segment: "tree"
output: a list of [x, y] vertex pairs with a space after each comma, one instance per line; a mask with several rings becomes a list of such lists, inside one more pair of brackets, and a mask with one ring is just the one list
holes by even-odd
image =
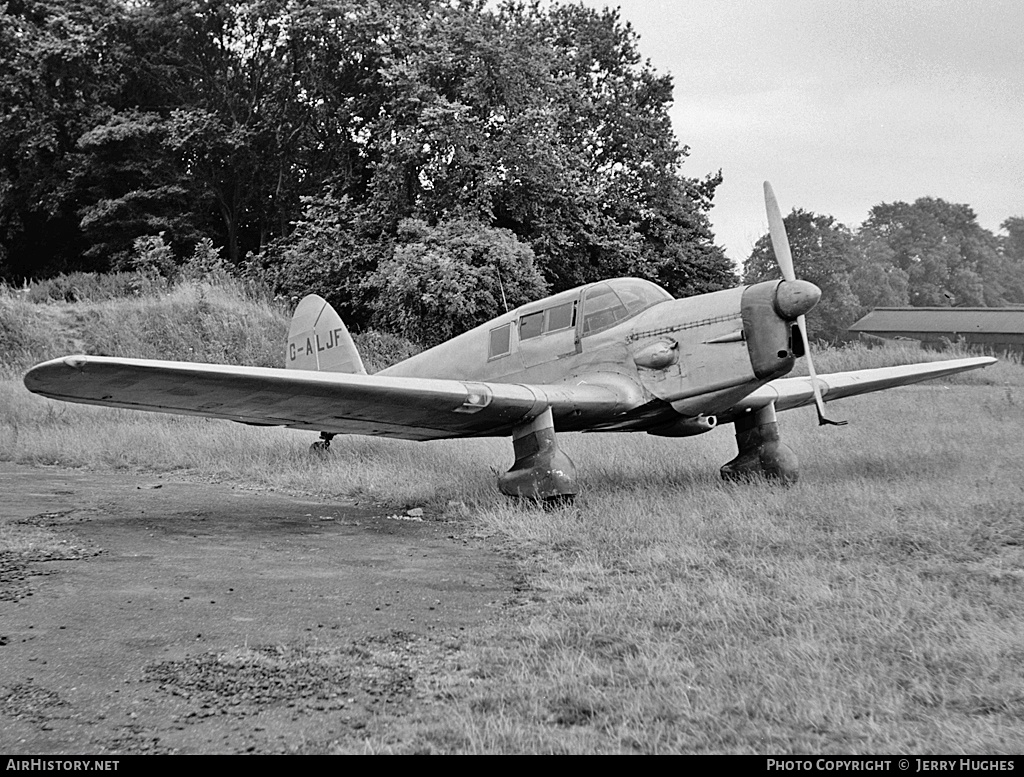
[[320, 196], [303, 198], [304, 209], [291, 234], [276, 240], [244, 263], [246, 271], [266, 283], [277, 293], [297, 300], [309, 293], [318, 293], [333, 305], [348, 325], [358, 330], [370, 324], [373, 299], [377, 292], [372, 275], [381, 263], [392, 255], [393, 245], [379, 241], [377, 235], [372, 233], [373, 217], [347, 196], [339, 196], [330, 188]]
[[643, 274], [671, 291], [677, 296], [706, 293], [734, 286], [738, 280], [734, 270], [722, 251], [712, 242], [710, 226], [707, 215], [715, 189], [722, 179], [720, 173], [703, 181], [687, 181], [677, 177], [666, 179], [663, 190], [656, 195], [664, 200], [662, 207], [653, 209], [641, 226], [641, 231], [645, 238], [642, 247], [645, 265], [653, 271]]
[[84, 203], [78, 210], [82, 235], [88, 245], [84, 253], [98, 269], [117, 268], [124, 264], [132, 249], [134, 240], [141, 236], [167, 232], [170, 243], [195, 245], [202, 237], [195, 224], [196, 216], [189, 207], [188, 189], [174, 160], [165, 150], [167, 124], [158, 113], [131, 110], [115, 114], [85, 132], [79, 139], [73, 175], [79, 180]]
[[1000, 305], [1006, 302], [1002, 281], [1006, 271], [995, 236], [980, 226], [972, 209], [966, 205], [949, 203], [938, 198], [923, 197], [910, 204], [902, 202], [884, 203], [873, 207], [860, 230], [866, 239], [883, 241], [891, 251], [892, 263], [907, 275], [909, 302], [915, 306]]
[[1002, 239], [1002, 247], [1004, 254], [1014, 262], [1024, 263], [1024, 217], [1017, 216], [1006, 219], [1001, 225], [1001, 229], [1007, 233]]
[[[321, 169], [304, 153], [310, 148], [304, 142], [312, 104], [303, 97], [303, 46], [296, 45], [290, 27], [291, 12], [285, 0], [198, 2], [194, 0], [155, 0], [137, 7], [132, 20], [150, 51], [148, 69], [150, 87], [165, 116], [166, 144], [185, 172], [195, 209], [217, 220], [207, 226], [223, 236], [228, 261], [237, 263], [247, 250], [257, 250], [276, 234], [286, 231], [289, 220], [297, 214], [302, 194], [314, 194], [320, 187]], [[310, 175], [317, 180], [307, 186]]]
[[860, 305], [859, 313], [863, 314], [877, 307], [899, 307], [909, 305], [909, 279], [907, 273], [894, 264], [892, 250], [887, 243], [868, 234], [858, 233], [855, 238], [857, 257], [850, 278], [850, 286]]
[[375, 284], [381, 291], [375, 302], [376, 321], [386, 329], [428, 346], [445, 341], [506, 311], [546, 294], [549, 289], [534, 264], [533, 252], [509, 231], [487, 227], [472, 221], [445, 222], [432, 227], [421, 221], [405, 220], [399, 230], [399, 244], [392, 257], [381, 263]]
[[65, 269], [83, 269], [74, 265], [84, 246], [78, 226], [79, 183], [73, 172], [77, 141], [121, 86], [122, 44], [120, 38], [124, 7], [116, 0], [11, 0], [0, 14], [0, 227], [0, 277], [13, 280], [30, 277], [43, 277]]
[[[400, 224], [411, 218], [433, 226], [457, 222], [510, 231], [534, 252], [537, 266], [555, 290], [614, 275], [639, 275], [661, 283], [678, 296], [734, 284], [729, 263], [714, 242], [707, 216], [720, 175], [695, 180], [680, 174], [687, 152], [671, 132], [672, 81], [640, 59], [637, 36], [615, 11], [596, 11], [573, 5], [467, 0], [137, 0], [13, 0], [0, 29], [0, 94], [6, 106], [0, 149], [0, 236], [9, 250], [1, 270], [6, 276], [42, 255], [28, 237], [42, 232], [53, 259], [42, 272], [73, 266], [104, 269], [119, 260], [137, 237], [164, 231], [181, 258], [204, 234], [214, 239], [234, 265], [253, 252], [282, 257], [307, 280], [313, 268], [293, 253], [312, 238], [322, 249], [330, 229], [314, 235], [304, 215], [318, 198], [347, 202], [341, 249], [358, 239], [371, 270], [393, 254]], [[372, 296], [364, 280], [342, 284], [362, 289], [350, 304], [364, 314]]]
[[1001, 229], [1008, 234], [1000, 238], [1000, 253], [1004, 257], [1006, 274], [1004, 285], [1006, 297], [1009, 302], [1017, 304], [1024, 304], [1024, 217], [1010, 217], [1001, 224]]
[[[721, 175], [711, 175], [702, 180], [688, 179], [678, 173], [689, 151], [679, 145], [673, 133], [668, 110], [673, 98], [672, 77], [656, 73], [640, 56], [637, 35], [616, 9], [592, 10], [575, 4], [552, 7], [548, 21], [540, 25], [554, 41], [554, 71], [572, 86], [562, 99], [568, 108], [561, 121], [570, 146], [583, 155], [583, 192], [589, 194], [588, 210], [600, 214], [597, 251], [589, 250], [588, 261], [573, 256], [567, 263], [570, 267], [589, 266], [597, 272], [579, 281], [620, 274], [638, 275], [662, 283], [677, 297], [728, 287], [737, 282], [729, 261], [714, 243], [707, 214]], [[588, 234], [570, 222], [566, 232]]]
[[[822, 291], [821, 300], [807, 316], [808, 337], [812, 339], [837, 340], [844, 338], [847, 329], [857, 318], [861, 307], [851, 288], [851, 278], [857, 263], [857, 251], [851, 231], [831, 216], [817, 214], [799, 209], [795, 209], [783, 219], [793, 256], [797, 277], [815, 283]], [[753, 283], [781, 278], [770, 236], [766, 234], [757, 241], [744, 267], [744, 283]]]
[[[425, 17], [417, 7], [404, 5], [393, 21], [395, 36], [382, 55], [382, 88], [385, 98], [377, 117], [368, 125], [366, 153], [374, 164], [367, 198], [382, 216], [381, 231], [392, 231], [404, 217], [431, 222], [467, 218], [510, 230], [532, 247], [542, 270], [556, 291], [612, 275], [639, 275], [666, 282], [677, 295], [734, 284], [735, 279], [721, 250], [714, 245], [706, 213], [719, 177], [696, 183], [677, 174], [686, 152], [675, 143], [668, 115], [672, 81], [640, 63], [634, 32], [613, 11], [598, 12], [575, 6], [555, 6], [549, 11], [507, 2], [491, 13], [483, 2], [435, 5]], [[684, 264], [699, 265], [688, 275]]]

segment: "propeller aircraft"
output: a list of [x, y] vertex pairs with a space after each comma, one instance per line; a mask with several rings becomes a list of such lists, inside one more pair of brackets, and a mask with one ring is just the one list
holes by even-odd
[[[804, 317], [821, 298], [818, 286], [797, 278], [775, 193], [764, 183], [771, 240], [783, 279], [679, 299], [645, 279], [621, 278], [587, 284], [520, 307], [378, 373], [368, 376], [347, 328], [327, 302], [313, 294], [301, 300], [291, 322], [284, 369], [73, 355], [38, 364], [23, 377], [28, 390], [58, 400], [131, 409], [203, 416], [257, 425], [272, 425], [321, 432], [314, 449], [326, 450], [335, 434], [363, 434], [417, 440], [511, 435], [515, 461], [497, 480], [505, 495], [536, 500], [570, 500], [579, 490], [575, 466], [558, 445], [557, 432], [637, 432], [672, 437], [699, 435], [732, 422], [739, 454], [720, 468], [725, 478], [766, 477], [792, 483], [798, 476], [798, 457], [779, 437], [777, 412], [814, 404], [820, 424], [837, 424], [825, 418], [824, 401], [876, 391], [986, 366], [996, 359], [982, 357], [817, 375], [811, 359]], [[786, 378], [800, 356], [807, 358], [809, 377]]]

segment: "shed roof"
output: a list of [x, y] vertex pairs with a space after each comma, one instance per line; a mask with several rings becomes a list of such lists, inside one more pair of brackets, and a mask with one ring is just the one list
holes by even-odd
[[923, 332], [946, 333], [1024, 334], [1024, 307], [984, 308], [913, 307], [909, 308], [877, 308], [849, 327], [849, 331], [870, 333], [881, 332]]

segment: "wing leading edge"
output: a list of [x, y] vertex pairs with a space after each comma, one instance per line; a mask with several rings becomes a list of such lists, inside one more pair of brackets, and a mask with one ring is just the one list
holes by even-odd
[[613, 385], [571, 384], [529, 385], [379, 376], [77, 355], [59, 358], [38, 365], [25, 374], [24, 383], [30, 391], [53, 399], [120, 408], [220, 418], [256, 425], [273, 425], [339, 434], [364, 434], [419, 440], [480, 436], [505, 436], [515, 427], [551, 406], [555, 421], [577, 427], [624, 412], [635, 404], [635, 398]]
[[[846, 397], [878, 391], [954, 374], [991, 365], [998, 360], [991, 357], [976, 357], [971, 358], [817, 375], [817, 383], [822, 395], [829, 401]], [[764, 407], [774, 402], [777, 411], [793, 409], [815, 403], [812, 377], [794, 377], [774, 380], [757, 389], [719, 417], [720, 422], [732, 421], [744, 413]]]

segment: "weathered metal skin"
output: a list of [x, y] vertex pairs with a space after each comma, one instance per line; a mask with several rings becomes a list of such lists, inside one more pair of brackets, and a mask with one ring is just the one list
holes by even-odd
[[797, 482], [799, 475], [799, 462], [794, 451], [780, 440], [774, 405], [770, 404], [735, 421], [738, 455], [720, 469], [721, 477], [730, 480], [740, 480], [758, 475], [790, 484]]
[[[774, 281], [677, 300], [667, 299], [597, 334], [585, 335], [582, 316], [586, 313], [586, 296], [594, 283], [518, 309], [384, 371], [381, 375], [408, 377], [442, 377], [483, 380], [524, 385], [558, 383], [610, 387], [617, 395], [633, 397], [618, 417], [600, 423], [559, 413], [553, 420], [560, 430], [644, 431], [659, 436], [682, 437], [705, 433], [716, 427], [715, 413], [723, 412], [763, 384], [792, 370], [796, 357], [790, 316], [814, 304], [818, 291], [811, 283]], [[508, 495], [547, 499], [560, 489], [571, 489], [575, 476], [553, 476], [552, 471], [572, 473], [571, 463], [558, 452], [553, 426], [533, 428], [529, 422], [520, 438], [514, 437], [517, 464], [501, 478], [500, 489]], [[520, 339], [519, 327], [523, 318], [539, 311], [566, 304], [574, 304], [579, 315], [573, 328], [531, 339]], [[509, 326], [508, 353], [488, 358], [489, 333]]]
[[776, 291], [783, 283], [771, 281], [757, 284], [744, 288], [742, 304], [742, 318], [750, 364], [754, 374], [760, 381], [766, 381], [785, 375], [793, 369], [796, 357], [793, 347], [792, 324], [778, 314], [776, 307]]
[[633, 320], [624, 338], [637, 371], [637, 378], [649, 396], [670, 404], [676, 415], [674, 419], [714, 414], [717, 410], [716, 392], [734, 388], [738, 385], [756, 385], [743, 337], [742, 304], [743, 288], [734, 288], [697, 297], [668, 301], [643, 312]]
[[513, 430], [513, 444], [516, 461], [510, 470], [498, 478], [499, 491], [508, 496], [543, 501], [572, 499], [579, 491], [575, 466], [569, 457], [558, 447], [551, 410], [548, 408], [534, 420]]

